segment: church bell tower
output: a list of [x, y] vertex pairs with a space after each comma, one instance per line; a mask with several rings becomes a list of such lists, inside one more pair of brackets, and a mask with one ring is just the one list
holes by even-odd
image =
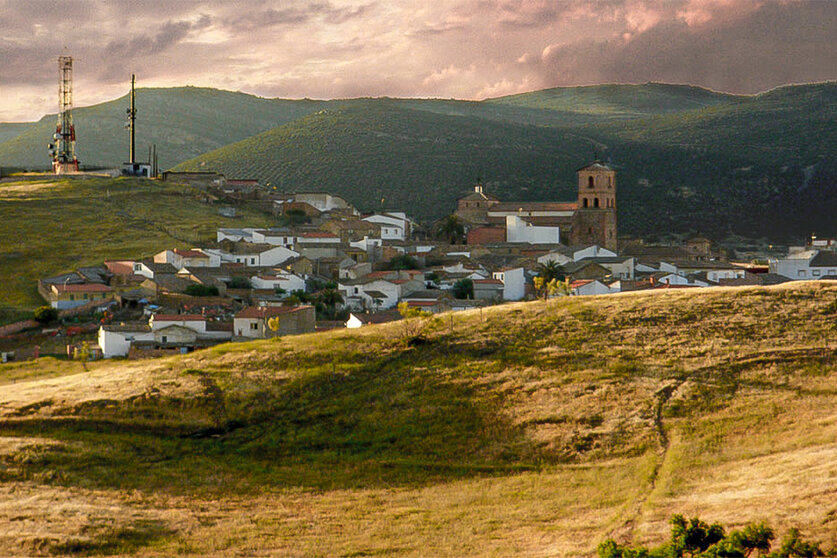
[[616, 194], [616, 171], [600, 161], [595, 161], [577, 171], [578, 181], [578, 207], [573, 226], [573, 235], [575, 243], [580, 245], [589, 244], [596, 244], [613, 251], [617, 251], [617, 217]]

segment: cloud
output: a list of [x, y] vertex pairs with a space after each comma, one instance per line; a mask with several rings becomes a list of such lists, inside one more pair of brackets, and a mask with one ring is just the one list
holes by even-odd
[[[132, 72], [143, 86], [195, 85], [239, 89], [259, 95], [322, 98], [356, 96], [425, 96], [482, 98], [548, 87], [609, 82], [681, 81], [738, 93], [759, 92], [783, 83], [837, 79], [837, 2], [810, 0], [440, 0], [428, 2], [353, 0], [97, 0], [0, 0], [0, 121], [27, 113], [32, 120], [54, 109], [52, 100], [57, 72], [55, 59], [65, 50], [76, 59], [76, 104], [99, 102], [125, 90]], [[39, 109], [40, 98], [51, 100]]]

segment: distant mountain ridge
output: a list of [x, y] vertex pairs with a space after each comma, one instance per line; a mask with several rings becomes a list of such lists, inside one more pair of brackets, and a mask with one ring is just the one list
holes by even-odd
[[[364, 210], [405, 209], [423, 221], [433, 220], [453, 210], [454, 203], [480, 176], [489, 190], [503, 199], [575, 199], [574, 169], [598, 155], [619, 170], [620, 232], [648, 237], [664, 232], [699, 232], [717, 239], [732, 234], [783, 240], [809, 234], [834, 235], [837, 165], [832, 155], [837, 151], [837, 83], [785, 86], [754, 96], [730, 95], [692, 86], [654, 83], [557, 88], [481, 101], [373, 98], [325, 101], [265, 99], [249, 95], [201, 88], [141, 89], [138, 93], [138, 148], [141, 158], [150, 143], [157, 143], [161, 169], [217, 170], [231, 176], [256, 178], [280, 191], [325, 190], [346, 196]], [[78, 152], [83, 165], [115, 166], [127, 156], [127, 134], [123, 128], [126, 98], [75, 111], [79, 137]], [[22, 130], [0, 127], [0, 137], [15, 135], [0, 144], [0, 165], [46, 168], [45, 139], [51, 135], [55, 116], [49, 116]]]

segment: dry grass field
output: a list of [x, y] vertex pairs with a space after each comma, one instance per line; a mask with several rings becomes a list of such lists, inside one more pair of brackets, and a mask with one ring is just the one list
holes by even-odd
[[240, 207], [236, 218], [221, 217], [217, 211], [223, 204], [201, 202], [197, 190], [182, 185], [130, 178], [111, 179], [95, 177], [54, 179], [51, 175], [40, 178], [4, 179], [0, 184], [0, 324], [32, 316], [30, 310], [45, 303], [37, 291], [37, 280], [73, 270], [81, 266], [101, 265], [105, 259], [137, 258], [148, 257], [167, 248], [185, 248], [214, 241], [217, 227], [264, 226], [270, 223], [272, 217]]
[[837, 544], [837, 286], [823, 282], [767, 288], [690, 290], [565, 299], [508, 305], [426, 321], [418, 343], [403, 323], [214, 348], [163, 360], [97, 362], [87, 366], [51, 360], [0, 367], [0, 556], [101, 555], [174, 556], [591, 556], [604, 537], [652, 545], [665, 539], [671, 514], [695, 515], [733, 527], [765, 520], [781, 535], [793, 526], [827, 545]]

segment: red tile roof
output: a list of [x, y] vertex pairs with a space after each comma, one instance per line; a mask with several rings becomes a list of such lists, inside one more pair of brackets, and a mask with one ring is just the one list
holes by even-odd
[[311, 307], [310, 305], [305, 305], [303, 306], [272, 306], [256, 307], [254, 306], [248, 307], [235, 314], [235, 318], [244, 318], [248, 319], [261, 318], [267, 318], [285, 314], [293, 313]]
[[185, 321], [206, 321], [205, 316], [198, 314], [156, 314], [152, 316], [153, 320], [157, 322], [166, 322], [170, 321], [174, 322]]
[[174, 249], [173, 252], [178, 255], [182, 257], [193, 258], [208, 258], [209, 256], [202, 252], [198, 250], [192, 250]]
[[88, 284], [58, 284], [52, 285], [58, 293], [67, 292], [71, 293], [74, 292], [110, 292], [113, 290], [108, 286], [95, 283], [90, 283]]
[[570, 288], [576, 288], [593, 282], [595, 280], [589, 279], [585, 279], [587, 280], [576, 280], [571, 282], [570, 284]]
[[304, 238], [329, 238], [338, 239], [340, 238], [331, 233], [323, 232], [309, 231], [307, 232], [300, 232], [297, 236]]

